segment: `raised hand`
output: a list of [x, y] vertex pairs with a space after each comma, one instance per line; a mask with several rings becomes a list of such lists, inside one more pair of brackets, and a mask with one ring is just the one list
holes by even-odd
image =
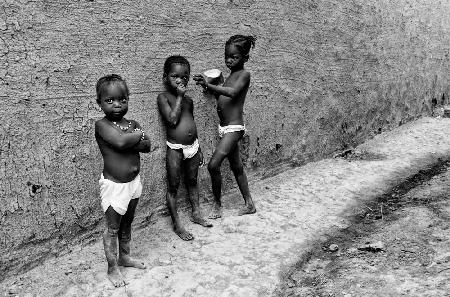
[[207, 83], [205, 77], [201, 74], [197, 74], [193, 76], [193, 80], [195, 80], [197, 85], [202, 85], [200, 86], [205, 87]]
[[181, 96], [184, 96], [186, 91], [186, 87], [185, 85], [181, 83], [181, 85], [180, 83], [177, 87], [177, 94]]

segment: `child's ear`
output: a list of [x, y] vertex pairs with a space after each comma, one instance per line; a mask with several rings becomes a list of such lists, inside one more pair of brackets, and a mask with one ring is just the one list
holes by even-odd
[[165, 72], [163, 75], [162, 81], [163, 79], [163, 83], [166, 83], [167, 81], [167, 75]]
[[249, 59], [249, 55], [248, 54], [244, 56], [244, 60], [246, 63]]

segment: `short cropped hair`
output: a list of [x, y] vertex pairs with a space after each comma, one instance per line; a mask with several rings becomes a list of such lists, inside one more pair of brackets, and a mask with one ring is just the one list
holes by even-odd
[[254, 48], [256, 39], [254, 36], [248, 35], [233, 35], [226, 41], [225, 46], [231, 45], [231, 44], [236, 46], [243, 55], [248, 55], [251, 48]]
[[190, 73], [190, 64], [188, 60], [183, 56], [179, 55], [172, 55], [167, 58], [164, 64], [164, 73], [166, 76], [169, 72], [172, 65], [173, 64], [178, 64], [187, 66]]
[[125, 90], [127, 96], [129, 96], [129, 90], [125, 80], [119, 75], [115, 74], [111, 74], [102, 77], [97, 81], [96, 88], [96, 92], [97, 98], [96, 100], [99, 105], [100, 103], [100, 99], [102, 90], [104, 85], [107, 85], [115, 83], [122, 84]]

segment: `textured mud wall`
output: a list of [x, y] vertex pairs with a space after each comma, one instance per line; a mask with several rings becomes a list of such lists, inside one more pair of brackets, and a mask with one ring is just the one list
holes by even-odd
[[[430, 112], [432, 106], [448, 100], [450, 4], [446, 1], [403, 0], [349, 1], [202, 0], [152, 1], [55, 0], [25, 1], [2, 0], [0, 4], [0, 113], [0, 230], [1, 268], [9, 267], [37, 258], [63, 244], [74, 235], [95, 228], [102, 216], [99, 205], [97, 181], [101, 170], [101, 158], [94, 140], [94, 121], [103, 116], [95, 102], [95, 83], [100, 76], [116, 72], [127, 79], [131, 92], [129, 118], [137, 119], [151, 135], [154, 145], [152, 153], [143, 156], [144, 193], [138, 213], [143, 218], [164, 207], [165, 178], [164, 159], [164, 134], [155, 104], [156, 95], [161, 91], [162, 63], [169, 54], [183, 54], [191, 61], [193, 74], [212, 67], [226, 70], [223, 61], [224, 42], [231, 34], [255, 34], [259, 38], [247, 66], [252, 74], [252, 82], [244, 113], [250, 135], [244, 139], [243, 154], [249, 171], [294, 157], [301, 163], [321, 158], [360, 142], [376, 133]], [[205, 97], [192, 83], [190, 93], [196, 104], [195, 114], [201, 143], [207, 160], [212, 153], [216, 139], [217, 118], [213, 99]], [[203, 197], [209, 194], [209, 180], [205, 167], [200, 173]]]

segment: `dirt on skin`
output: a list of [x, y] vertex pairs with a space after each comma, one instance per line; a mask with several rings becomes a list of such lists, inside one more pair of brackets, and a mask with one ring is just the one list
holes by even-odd
[[450, 203], [449, 199], [450, 189], [450, 162], [446, 161], [418, 173], [369, 204], [367, 203], [355, 210], [351, 226], [330, 237], [324, 242], [320, 242], [283, 276], [282, 284], [277, 291], [277, 296], [342, 296], [346, 297], [361, 296], [450, 296]]

